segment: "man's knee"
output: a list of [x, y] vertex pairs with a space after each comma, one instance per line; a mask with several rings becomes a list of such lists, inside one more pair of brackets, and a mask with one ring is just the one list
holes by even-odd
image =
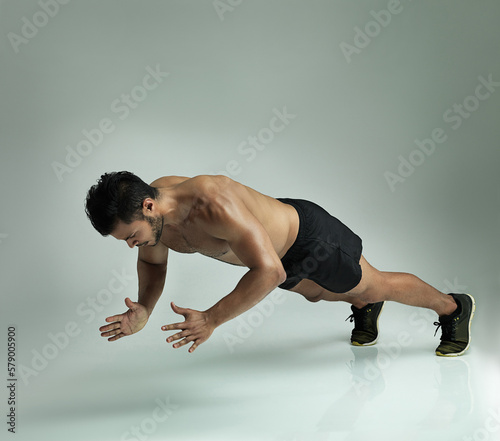
[[288, 290], [301, 294], [306, 300], [312, 302], [318, 302], [324, 299], [324, 289], [312, 281], [307, 279], [303, 279], [294, 287]]
[[390, 299], [392, 295], [394, 288], [392, 283], [390, 279], [380, 272], [377, 276], [370, 279], [370, 283], [365, 284], [358, 292], [354, 293], [357, 297], [365, 302], [370, 303], [375, 303], [386, 300]]
[[306, 299], [307, 300], [314, 303], [319, 302], [319, 301], [324, 299], [324, 297], [322, 293], [319, 294], [314, 296], [304, 296]]

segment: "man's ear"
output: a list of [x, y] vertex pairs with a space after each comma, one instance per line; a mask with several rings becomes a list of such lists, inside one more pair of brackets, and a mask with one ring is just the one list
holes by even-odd
[[150, 198], [145, 198], [142, 205], [143, 211], [144, 214], [149, 213], [150, 213], [156, 208], [154, 200]]

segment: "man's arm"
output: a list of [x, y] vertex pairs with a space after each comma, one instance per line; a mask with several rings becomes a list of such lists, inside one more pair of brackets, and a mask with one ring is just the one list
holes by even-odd
[[202, 312], [185, 308], [181, 308], [172, 303], [172, 308], [175, 313], [183, 315], [186, 321], [163, 326], [162, 330], [167, 331], [176, 329], [181, 331], [167, 338], [167, 342], [181, 340], [173, 345], [175, 349], [193, 341], [193, 343], [188, 352], [193, 352], [198, 346], [209, 338], [215, 328], [221, 324], [245, 312], [258, 303], [268, 294], [286, 279], [286, 273], [278, 256], [275, 251], [271, 240], [264, 227], [246, 207], [239, 198], [225, 198], [209, 202], [205, 208], [206, 212], [196, 220], [205, 231], [214, 237], [226, 240], [235, 254], [249, 269], [236, 286], [234, 290], [206, 311]]
[[234, 200], [219, 207], [215, 206], [214, 221], [206, 226], [206, 231], [218, 238], [226, 240], [234, 253], [249, 270], [241, 279], [234, 290], [206, 311], [216, 327], [234, 318], [253, 307], [262, 300], [279, 285], [285, 281], [286, 275], [282, 264], [274, 249], [271, 239], [262, 225], [240, 200]]
[[111, 323], [100, 328], [101, 336], [108, 337], [108, 341], [115, 341], [125, 336], [133, 334], [139, 331], [145, 326], [158, 299], [162, 293], [164, 285], [166, 273], [168, 250], [169, 249], [159, 242], [155, 247], [143, 248], [139, 248], [139, 253], [137, 266], [139, 281], [139, 295], [138, 302], [134, 302], [129, 298], [125, 298], [125, 304], [129, 309], [124, 313], [106, 318], [106, 322]]
[[138, 303], [146, 307], [149, 317], [163, 291], [166, 276], [168, 255], [168, 248], [160, 242], [155, 247], [149, 247], [139, 248], [137, 267], [139, 282], [139, 288]]

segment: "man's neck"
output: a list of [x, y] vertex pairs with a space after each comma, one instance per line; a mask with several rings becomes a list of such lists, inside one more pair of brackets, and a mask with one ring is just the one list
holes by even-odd
[[158, 188], [159, 192], [158, 201], [159, 209], [165, 224], [171, 224], [178, 225], [186, 218], [192, 206], [189, 203], [188, 198], [184, 197], [176, 191], [175, 186], [173, 187]]

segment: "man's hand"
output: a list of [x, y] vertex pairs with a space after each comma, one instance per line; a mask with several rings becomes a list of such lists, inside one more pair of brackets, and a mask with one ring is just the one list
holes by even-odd
[[108, 325], [103, 326], [99, 329], [102, 337], [110, 337], [107, 341], [114, 341], [128, 335], [134, 334], [142, 329], [147, 323], [149, 315], [146, 307], [139, 303], [133, 302], [127, 297], [125, 300], [125, 304], [129, 309], [124, 313], [106, 318], [106, 322], [114, 322]]
[[208, 313], [180, 307], [171, 302], [171, 306], [174, 312], [184, 316], [185, 322], [166, 325], [161, 328], [164, 331], [173, 330], [177, 329], [182, 331], [171, 336], [166, 339], [167, 343], [182, 339], [181, 341], [174, 344], [173, 347], [178, 348], [190, 342], [194, 342], [192, 346], [188, 349], [191, 354], [196, 348], [210, 337], [215, 328], [210, 319]]

